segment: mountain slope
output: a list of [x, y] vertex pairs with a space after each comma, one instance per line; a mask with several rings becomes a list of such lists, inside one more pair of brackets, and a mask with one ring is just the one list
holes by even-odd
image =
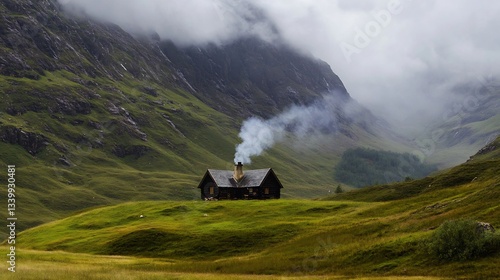
[[264, 117], [269, 117], [280, 112], [291, 104], [300, 105], [314, 102], [323, 94], [333, 91], [338, 91], [339, 102], [347, 102], [350, 98], [342, 82], [332, 71], [329, 65], [324, 62], [302, 55], [284, 45], [278, 45], [251, 38], [243, 38], [222, 46], [210, 45], [202, 48], [198, 47], [191, 47], [180, 49], [170, 42], [160, 42], [160, 47], [186, 79], [190, 81], [194, 94], [207, 104], [232, 116], [248, 116], [252, 114]]
[[429, 178], [389, 186], [368, 188], [339, 195], [323, 201], [291, 200], [260, 201], [178, 202], [142, 202], [99, 208], [31, 229], [20, 234], [19, 239], [25, 246], [39, 250], [62, 250], [72, 252], [137, 256], [168, 260], [168, 265], [161, 268], [168, 271], [223, 273], [282, 274], [296, 273], [305, 274], [364, 276], [427, 276], [495, 279], [499, 277], [500, 248], [492, 248], [492, 253], [479, 259], [465, 262], [439, 261], [423, 249], [435, 229], [447, 220], [467, 218], [489, 223], [496, 227], [500, 224], [500, 208], [498, 204], [500, 197], [500, 137], [495, 142], [482, 149], [471, 161]]
[[[284, 197], [312, 197], [326, 194], [334, 183], [332, 169], [342, 150], [361, 141], [370, 146], [385, 146], [387, 142], [375, 133], [380, 126], [369, 112], [351, 100], [340, 80], [325, 63], [297, 53], [285, 47], [250, 38], [243, 39], [224, 46], [208, 46], [204, 48], [179, 48], [169, 42], [160, 42], [155, 38], [135, 38], [114, 25], [95, 22], [87, 18], [65, 15], [56, 1], [2, 1], [0, 6], [0, 160], [3, 166], [16, 165], [19, 200], [26, 206], [19, 210], [23, 228], [46, 222], [83, 208], [134, 200], [159, 199], [199, 199], [195, 186], [206, 168], [231, 169], [235, 146], [239, 141], [237, 134], [244, 117], [252, 115], [267, 117], [293, 104], [308, 104], [329, 90], [338, 102], [331, 112], [338, 117], [338, 132], [305, 145], [298, 141], [280, 144], [255, 160], [251, 168], [273, 167], [286, 187]], [[356, 107], [356, 114], [350, 114], [343, 107]], [[6, 181], [5, 174], [0, 174], [0, 181]]]

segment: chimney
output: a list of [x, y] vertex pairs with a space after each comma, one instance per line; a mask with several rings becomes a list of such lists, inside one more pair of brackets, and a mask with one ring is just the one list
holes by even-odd
[[244, 176], [243, 171], [243, 166], [241, 162], [238, 162], [237, 166], [236, 164], [234, 169], [233, 178], [238, 182], [240, 182]]

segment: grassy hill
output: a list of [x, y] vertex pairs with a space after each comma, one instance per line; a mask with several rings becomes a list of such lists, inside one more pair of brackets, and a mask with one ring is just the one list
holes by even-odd
[[[61, 251], [77, 253], [69, 256], [78, 259], [79, 254], [131, 256], [130, 261], [135, 264], [129, 271], [163, 271], [171, 273], [199, 273], [285, 275], [342, 275], [352, 277], [396, 276], [401, 277], [422, 276], [494, 279], [499, 277], [500, 250], [478, 259], [466, 261], [443, 261], [428, 253], [425, 248], [436, 229], [446, 221], [464, 218], [490, 223], [498, 228], [500, 224], [500, 152], [498, 139], [483, 149], [468, 162], [432, 177], [398, 184], [373, 187], [338, 195], [322, 200], [220, 201], [216, 202], [180, 201], [132, 202], [109, 207], [98, 208], [22, 232], [17, 239], [24, 249], [55, 252], [45, 255], [32, 251], [24, 252], [30, 261], [65, 258]], [[119, 268], [112, 262], [111, 267]]]

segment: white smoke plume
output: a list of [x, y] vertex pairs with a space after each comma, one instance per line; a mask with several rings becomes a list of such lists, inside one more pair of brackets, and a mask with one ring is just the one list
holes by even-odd
[[266, 120], [255, 117], [251, 117], [243, 122], [239, 135], [242, 140], [242, 142], [236, 146], [236, 151], [234, 161], [236, 163], [251, 164], [251, 157], [260, 155], [266, 150], [272, 147], [275, 143], [283, 141], [287, 132], [299, 138], [304, 138], [319, 133], [331, 133], [337, 131], [337, 113], [340, 107], [339, 101], [334, 94], [325, 95], [316, 102], [307, 106], [293, 106], [278, 115]]

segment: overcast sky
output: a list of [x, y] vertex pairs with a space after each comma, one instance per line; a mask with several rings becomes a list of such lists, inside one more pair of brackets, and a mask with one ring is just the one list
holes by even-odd
[[91, 15], [102, 20], [111, 21], [132, 32], [156, 32], [164, 39], [170, 39], [181, 45], [214, 43], [223, 44], [243, 35], [253, 34], [270, 41], [276, 39], [276, 30], [281, 38], [294, 47], [328, 62], [334, 72], [340, 76], [352, 97], [376, 113], [392, 120], [408, 120], [439, 107], [454, 97], [451, 89], [458, 83], [492, 75], [497, 77], [500, 69], [500, 1], [486, 0], [420, 0], [416, 1], [372, 0], [143, 0], [58, 0], [63, 3], [73, 3]]

